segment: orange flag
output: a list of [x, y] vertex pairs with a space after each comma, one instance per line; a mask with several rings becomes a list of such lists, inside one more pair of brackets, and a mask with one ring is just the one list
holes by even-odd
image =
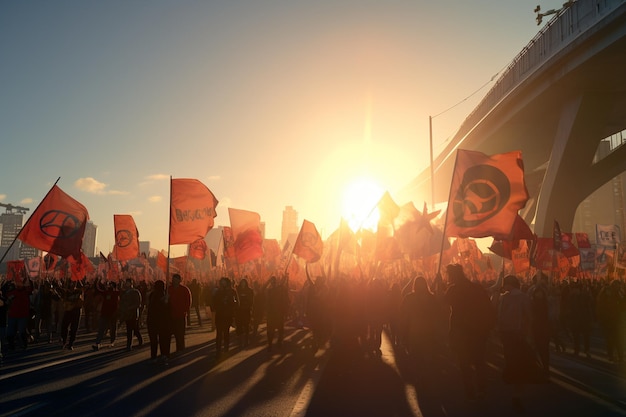
[[95, 269], [93, 265], [86, 255], [81, 251], [80, 255], [77, 260], [74, 256], [69, 256], [67, 259], [70, 265], [71, 275], [71, 281], [79, 281], [83, 279], [88, 274], [95, 271]]
[[467, 237], [483, 237], [492, 236], [498, 240], [508, 240], [519, 210], [524, 207], [529, 197], [525, 184], [523, 163], [520, 151], [488, 156], [480, 152], [458, 149], [456, 158], [455, 169], [452, 180], [448, 208], [446, 228], [446, 236]]
[[400, 212], [400, 208], [395, 202], [387, 190], [377, 204], [377, 206], [379, 213], [379, 221], [387, 223], [392, 223], [395, 218], [397, 217]]
[[114, 253], [115, 259], [122, 261], [134, 259], [139, 257], [139, 233], [133, 218], [131, 215], [114, 215], [115, 240]]
[[260, 229], [260, 215], [255, 212], [237, 209], [229, 208], [229, 214], [232, 232], [234, 239], [234, 246], [237, 262], [241, 264], [262, 257], [263, 253], [262, 242], [263, 240]]
[[181, 244], [188, 244], [205, 237], [208, 232], [214, 225], [214, 219], [217, 215], [215, 210], [218, 204], [218, 201], [213, 194], [203, 183], [196, 179], [171, 179], [170, 225], [170, 245]]
[[235, 254], [234, 238], [232, 228], [228, 226], [223, 226], [223, 242], [224, 248], [223, 253], [225, 258], [230, 259], [235, 259], [236, 255]]
[[323, 251], [323, 242], [314, 224], [310, 221], [304, 220], [294, 246], [293, 253], [305, 260], [308, 263], [313, 263], [319, 260]]
[[164, 251], [159, 251], [157, 254], [157, 262], [156, 260], [157, 267], [161, 269], [164, 273], [167, 271], [167, 257], [164, 253]]
[[205, 259], [208, 247], [204, 239], [199, 239], [189, 244], [189, 256], [195, 259], [201, 260]]
[[64, 257], [72, 255], [79, 256], [86, 224], [89, 219], [88, 211], [84, 206], [61, 190], [58, 186], [54, 185], [34, 212], [18, 236], [20, 240], [29, 245], [41, 250]]

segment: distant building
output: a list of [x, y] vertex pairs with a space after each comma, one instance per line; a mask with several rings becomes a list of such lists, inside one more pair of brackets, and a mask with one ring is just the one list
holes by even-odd
[[96, 256], [97, 227], [92, 221], [87, 221], [85, 228], [81, 250], [86, 256], [91, 258]]
[[2, 206], [6, 207], [6, 212], [0, 214], [0, 224], [2, 225], [0, 237], [0, 258], [4, 258], [3, 261], [7, 261], [20, 259], [20, 253], [21, 241], [17, 241], [15, 240], [23, 225], [23, 221], [24, 213], [29, 209], [13, 206], [9, 204]]
[[150, 241], [139, 241], [139, 249], [140, 255], [144, 253], [145, 253], [148, 258], [150, 255]]
[[291, 206], [286, 206], [283, 212], [282, 224], [281, 229], [281, 246], [283, 246], [288, 239], [290, 234], [296, 234], [299, 232], [298, 219], [298, 214], [296, 210]]

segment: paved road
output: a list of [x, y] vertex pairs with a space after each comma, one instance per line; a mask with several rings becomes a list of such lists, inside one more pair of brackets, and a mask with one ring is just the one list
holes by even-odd
[[[349, 350], [333, 348], [313, 352], [310, 346], [310, 334], [307, 330], [288, 327], [284, 346], [270, 354], [263, 345], [264, 331], [253, 346], [244, 350], [234, 349], [227, 358], [217, 361], [214, 354], [214, 334], [194, 325], [189, 331], [186, 351], [166, 366], [151, 363], [147, 346], [129, 353], [121, 346], [93, 352], [90, 347], [95, 334], [80, 334], [74, 352], [64, 351], [58, 345], [38, 344], [7, 356], [0, 371], [0, 416], [7, 416], [227, 416], [327, 417], [340, 416], [427, 416], [512, 416], [509, 388], [500, 381], [502, 358], [497, 342], [490, 345], [487, 400], [468, 404], [463, 397], [457, 371], [443, 346], [427, 378], [421, 384], [417, 384], [410, 361], [384, 337], [381, 356], [364, 356]], [[595, 349], [591, 360], [564, 354], [554, 355], [550, 383], [528, 387], [525, 394], [526, 416], [626, 416], [626, 382], [624, 369], [604, 360], [600, 350]]]

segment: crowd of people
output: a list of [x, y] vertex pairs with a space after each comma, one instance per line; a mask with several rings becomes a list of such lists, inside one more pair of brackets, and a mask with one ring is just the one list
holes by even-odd
[[[105, 339], [111, 347], [117, 342], [118, 325], [126, 330], [125, 346], [128, 351], [141, 347], [147, 332], [151, 360], [166, 365], [173, 355], [185, 350], [185, 332], [191, 323], [192, 309], [199, 326], [204, 322], [210, 325], [203, 330], [215, 333], [215, 356], [219, 361], [235, 347], [245, 349], [253, 343], [264, 343], [270, 352], [281, 348], [285, 335], [285, 325], [290, 320], [295, 327], [311, 329], [310, 348], [314, 351], [330, 346], [339, 351], [376, 357], [381, 355], [382, 334], [385, 329], [393, 346], [410, 357], [417, 384], [427, 382], [443, 348], [447, 348], [456, 361], [467, 400], [480, 400], [486, 393], [485, 356], [490, 340], [498, 343], [504, 355], [503, 381], [512, 387], [512, 406], [522, 411], [521, 389], [525, 384], [546, 382], [550, 375], [550, 356], [552, 352], [591, 357], [590, 342], [592, 329], [598, 329], [605, 342], [606, 360], [623, 363], [626, 302], [624, 282], [617, 280], [584, 280], [570, 279], [554, 282], [539, 270], [530, 280], [501, 273], [496, 282], [474, 281], [468, 278], [460, 265], [451, 263], [432, 279], [420, 274], [406, 277], [377, 276], [371, 279], [357, 279], [346, 277], [309, 277], [296, 289], [286, 276], [273, 276], [264, 281], [245, 277], [238, 279], [227, 277], [201, 283], [194, 279], [187, 282], [176, 272], [169, 281], [136, 282], [128, 276], [116, 282], [99, 278], [93, 282], [43, 279], [2, 282], [0, 297], [0, 334], [3, 354], [25, 349], [32, 343], [56, 343], [72, 351], [81, 322], [86, 332], [94, 334], [92, 350], [102, 349]], [[260, 339], [260, 324], [266, 324], [266, 339]], [[231, 328], [236, 338], [231, 341]]]

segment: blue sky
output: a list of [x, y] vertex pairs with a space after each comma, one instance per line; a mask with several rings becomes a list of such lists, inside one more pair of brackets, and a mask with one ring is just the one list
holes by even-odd
[[[149, 240], [155, 249], [167, 249], [169, 178], [197, 178], [206, 184], [220, 201], [215, 225], [229, 225], [227, 207], [259, 212], [269, 238], [280, 238], [282, 211], [287, 204], [299, 211], [299, 219], [312, 221], [325, 238], [338, 227], [341, 216], [356, 215], [345, 210], [371, 210], [371, 196], [361, 199], [348, 191], [357, 183], [373, 184], [392, 195], [428, 166], [428, 116], [432, 114], [436, 153], [491, 86], [489, 79], [503, 69], [540, 29], [533, 16], [537, 0], [477, 1], [248, 1], [41, 1], [0, 3], [0, 168], [0, 202], [35, 208], [57, 178], [59, 187], [86, 206], [98, 229], [98, 249], [106, 253], [113, 245], [113, 214], [133, 214], [142, 240]], [[420, 209], [427, 196], [414, 196], [414, 204]], [[559, 2], [542, 3], [543, 10], [561, 6]]]

